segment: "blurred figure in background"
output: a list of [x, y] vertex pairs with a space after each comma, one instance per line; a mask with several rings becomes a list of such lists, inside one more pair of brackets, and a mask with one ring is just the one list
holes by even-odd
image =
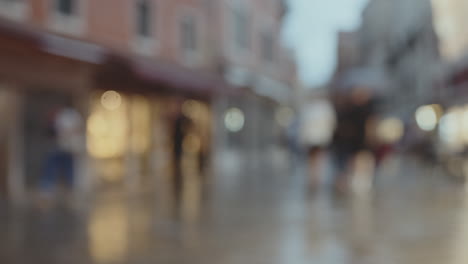
[[337, 126], [333, 138], [332, 148], [334, 160], [334, 165], [336, 170], [335, 177], [335, 187], [340, 191], [346, 190], [351, 176], [354, 171], [354, 161], [358, 153], [365, 151], [369, 151], [373, 150], [372, 142], [370, 132], [373, 131], [372, 126], [375, 115], [375, 100], [369, 88], [356, 86], [351, 89], [349, 94], [344, 94], [336, 95], [335, 100], [335, 107], [337, 114]]
[[336, 122], [335, 112], [331, 103], [324, 98], [318, 98], [307, 104], [301, 115], [300, 140], [302, 146], [306, 148], [309, 169], [310, 183], [313, 188], [320, 182], [320, 177], [323, 173], [323, 166], [324, 150], [327, 148], [331, 141]]
[[44, 164], [44, 170], [40, 180], [41, 190], [43, 194], [50, 195], [53, 193], [54, 189], [59, 182], [62, 182], [68, 191], [72, 190], [75, 176], [75, 155], [79, 153], [84, 147], [85, 142], [83, 135], [83, 120], [76, 108], [68, 107], [60, 107], [50, 113], [48, 124], [48, 134], [54, 139], [55, 145], [46, 158]]
[[174, 113], [173, 128], [173, 182], [174, 194], [177, 200], [180, 198], [181, 193], [183, 189], [183, 183], [184, 181], [182, 167], [182, 160], [184, 152], [184, 141], [189, 131], [191, 123], [190, 119], [185, 116], [182, 110], [182, 104], [183, 100], [181, 98], [175, 105]]

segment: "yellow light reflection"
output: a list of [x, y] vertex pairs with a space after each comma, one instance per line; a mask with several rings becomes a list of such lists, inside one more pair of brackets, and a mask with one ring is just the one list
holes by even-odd
[[108, 125], [106, 121], [107, 121], [102, 114], [95, 113], [90, 116], [88, 122], [88, 130], [91, 135], [99, 137], [99, 136], [106, 135], [108, 132]]
[[113, 110], [108, 110], [96, 99], [92, 101], [91, 114], [88, 119], [87, 124], [87, 148], [91, 156], [97, 158], [112, 158], [121, 156], [124, 154], [127, 144], [127, 139], [128, 121], [126, 117], [126, 106], [124, 98], [120, 96], [120, 106]]
[[434, 109], [434, 111], [436, 114], [438, 121], [443, 116], [444, 112], [444, 111], [441, 105], [437, 104], [434, 104], [430, 106]]
[[402, 122], [398, 119], [396, 118], [388, 118], [379, 122], [377, 129], [377, 135], [382, 142], [386, 143], [391, 144], [396, 142], [400, 140], [403, 135], [404, 131], [404, 126]]
[[188, 134], [184, 140], [183, 145], [184, 151], [188, 153], [195, 153], [199, 152], [201, 146], [201, 142], [199, 137], [197, 135], [193, 134]]
[[202, 107], [202, 105], [198, 102], [194, 100], [187, 100], [183, 103], [182, 107], [182, 111], [185, 116], [189, 117], [194, 120], [196, 120], [200, 115], [203, 110]]
[[91, 217], [90, 223], [88, 228], [89, 244], [89, 248], [91, 255], [96, 263], [118, 263], [122, 261], [126, 258], [128, 251], [128, 214], [122, 204], [107, 204], [104, 206], [98, 207]]
[[109, 160], [107, 161], [102, 163], [99, 168], [102, 176], [102, 179], [108, 182], [117, 182], [121, 180], [122, 180], [125, 171], [124, 167], [124, 163], [123, 163], [119, 160]]
[[151, 112], [150, 105], [147, 99], [142, 96], [136, 96], [132, 98], [131, 111], [131, 118], [132, 122], [131, 133], [131, 149], [134, 153], [141, 154], [145, 153], [149, 149], [150, 145], [150, 141], [151, 135], [150, 136], [151, 128]]

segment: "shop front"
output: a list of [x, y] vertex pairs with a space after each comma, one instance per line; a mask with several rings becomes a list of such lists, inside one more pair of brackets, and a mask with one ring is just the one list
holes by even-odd
[[48, 34], [0, 27], [0, 84], [4, 83], [6, 88], [0, 87], [0, 101], [13, 103], [14, 107], [2, 104], [12, 110], [7, 114], [11, 121], [4, 119], [0, 127], [0, 174], [5, 176], [0, 177], [0, 192], [23, 199], [39, 190], [49, 154], [57, 148], [50, 134], [51, 119], [60, 108], [72, 108], [82, 120], [82, 126], [79, 133], [82, 138], [82, 149], [73, 154], [74, 166], [73, 190], [84, 198], [91, 192], [105, 190], [139, 190], [153, 188], [159, 180], [170, 180], [174, 167], [173, 153], [174, 145], [174, 112], [179, 112], [189, 119], [191, 125], [184, 133], [182, 162], [184, 174], [201, 176], [203, 168], [209, 168], [209, 156], [211, 152], [212, 127], [211, 99], [220, 80], [169, 64], [163, 64], [153, 60], [143, 60], [116, 55], [101, 47]]
[[174, 122], [172, 115], [174, 107], [180, 107], [182, 114], [189, 118], [191, 124], [186, 133], [183, 144], [183, 167], [185, 174], [198, 175], [205, 158], [207, 157], [210, 144], [210, 115], [208, 105], [199, 100], [189, 99], [180, 100], [180, 97], [166, 94], [142, 94], [111, 90], [96, 90], [91, 97], [89, 116], [87, 120], [87, 150], [92, 160], [92, 166], [95, 173], [96, 187], [100, 189], [119, 190], [129, 188], [136, 190], [152, 189], [162, 180], [169, 180], [172, 174], [173, 162], [173, 131]]
[[[128, 190], [137, 191], [153, 189], [163, 181], [171, 181], [176, 166], [181, 166], [185, 177], [200, 177], [209, 172], [209, 156], [211, 152], [212, 128], [211, 100], [213, 83], [189, 71], [169, 65], [138, 61], [131, 58], [112, 57], [95, 75], [94, 89], [90, 101], [87, 122], [87, 149], [95, 176], [92, 184], [99, 190]], [[177, 138], [175, 128], [178, 114], [189, 120], [189, 126], [184, 129], [181, 164], [175, 164], [174, 155], [174, 145]]]
[[[2, 27], [0, 31], [0, 98], [2, 110], [2, 115], [0, 127], [0, 168], [1, 172], [0, 187], [0, 193], [14, 201], [24, 201], [29, 195], [39, 190], [41, 178], [44, 174], [45, 163], [48, 155], [54, 147], [50, 135], [50, 118], [52, 114], [58, 107], [65, 106], [75, 107], [82, 116], [86, 115], [86, 108], [81, 107], [88, 96], [89, 88], [87, 74], [95, 65], [63, 56], [55, 56], [47, 53], [39, 45], [39, 37], [22, 31], [9, 31]], [[83, 159], [84, 154], [80, 155], [76, 159]]]
[[96, 183], [99, 188], [122, 187], [129, 183], [132, 187], [142, 186], [149, 186], [151, 182], [148, 175], [153, 173], [152, 161], [153, 149], [158, 144], [164, 145], [164, 140], [155, 140], [153, 134], [163, 126], [159, 112], [160, 106], [156, 99], [146, 96], [119, 92], [112, 90], [104, 91], [98, 90], [93, 92], [90, 101], [90, 110], [87, 122], [87, 150], [92, 160]]

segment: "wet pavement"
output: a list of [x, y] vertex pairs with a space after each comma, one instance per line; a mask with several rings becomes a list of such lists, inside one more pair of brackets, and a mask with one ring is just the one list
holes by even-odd
[[290, 264], [314, 263], [335, 264], [349, 263], [364, 264], [438, 263], [468, 264], [468, 194], [463, 187], [450, 181], [438, 171], [410, 163], [380, 174], [375, 189], [370, 192], [338, 195], [324, 190], [311, 191], [307, 186], [303, 172], [289, 173], [282, 171], [245, 174], [241, 176], [231, 175], [223, 181], [210, 181], [204, 184], [196, 177], [187, 179], [183, 193], [178, 196], [173, 195], [169, 183], [163, 181], [155, 192], [127, 195], [104, 195], [90, 203], [71, 206], [63, 201], [48, 208], [40, 208], [31, 204], [24, 208], [2, 207], [0, 214], [0, 263], [40, 263], [49, 264], [98, 263], [235, 264], [241, 263]]

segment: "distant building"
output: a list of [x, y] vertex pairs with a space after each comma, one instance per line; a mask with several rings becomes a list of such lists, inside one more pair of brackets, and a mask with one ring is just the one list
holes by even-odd
[[434, 23], [439, 40], [439, 45], [444, 67], [443, 71], [444, 82], [441, 86], [440, 95], [442, 101], [446, 106], [461, 105], [467, 102], [465, 99], [468, 94], [468, 36], [466, 33], [466, 17], [468, 13], [468, 2], [461, 0], [432, 0], [434, 17]]
[[468, 13], [468, 2], [463, 0], [434, 0], [432, 1], [434, 24], [439, 40], [439, 45], [442, 57], [447, 61], [457, 61], [468, 52], [468, 36], [466, 33], [466, 16]]
[[[297, 83], [295, 63], [291, 52], [283, 47], [280, 39], [285, 9], [283, 1], [275, 0], [220, 0], [211, 2], [214, 21], [219, 21], [213, 24], [212, 39], [219, 46], [213, 47], [216, 52], [215, 57], [223, 77], [231, 86], [248, 91], [246, 92], [257, 96], [245, 96], [245, 95], [225, 97], [218, 101], [217, 112], [223, 113], [227, 108], [234, 107], [240, 108], [246, 114], [245, 129], [240, 133], [221, 135], [227, 137], [219, 139], [217, 146], [222, 147], [227, 144], [234, 147], [246, 149], [249, 155], [248, 160], [255, 161], [265, 158], [281, 134], [284, 128], [279, 125], [276, 116], [282, 107], [289, 107], [294, 103]], [[222, 121], [217, 123], [222, 125]]]
[[431, 3], [426, 0], [416, 0], [412, 1], [400, 0], [371, 0], [362, 15], [363, 21], [359, 33], [361, 42], [360, 47], [360, 63], [363, 67], [376, 68], [386, 73], [388, 80], [386, 95], [388, 103], [386, 107], [387, 112], [406, 118], [412, 117], [415, 109], [420, 105], [430, 102], [434, 99], [434, 92], [440, 77], [440, 62], [437, 37], [433, 25]]
[[337, 66], [335, 71], [335, 75], [339, 75], [352, 68], [358, 65], [360, 61], [360, 56], [361, 52], [360, 47], [360, 36], [358, 32], [339, 32], [338, 35], [337, 61]]

